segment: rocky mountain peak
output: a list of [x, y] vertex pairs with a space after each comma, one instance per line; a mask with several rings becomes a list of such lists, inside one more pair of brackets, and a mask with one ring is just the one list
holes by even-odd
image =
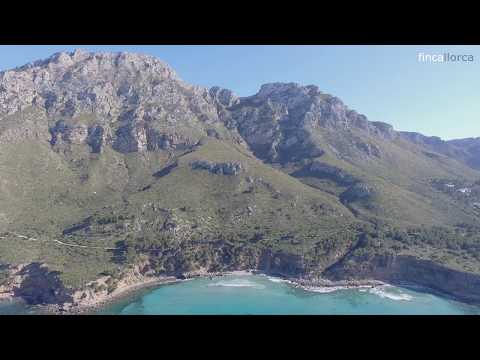
[[127, 53], [91, 53], [80, 50], [72, 52], [65, 52], [57, 53], [46, 59], [34, 62], [12, 70], [8, 70], [0, 73], [0, 114], [8, 115], [32, 105], [43, 107], [49, 114], [59, 114], [72, 116], [82, 112], [95, 112], [102, 115], [113, 116], [118, 115], [119, 108], [127, 104], [138, 103], [141, 97], [147, 101], [163, 92], [168, 84], [174, 82], [181, 83], [172, 69], [162, 61], [152, 56]]
[[305, 100], [309, 98], [312, 99], [317, 96], [322, 95], [322, 93], [317, 86], [313, 85], [309, 85], [305, 86], [297, 83], [292, 82], [288, 83], [283, 83], [277, 82], [275, 83], [271, 83], [263, 84], [258, 92], [254, 97], [258, 99], [270, 99], [277, 102], [288, 102], [289, 99], [301, 98]]
[[73, 52], [63, 52], [55, 54], [44, 60], [34, 62], [18, 68], [0, 73], [0, 118], [13, 114], [33, 106], [45, 111], [49, 119], [52, 136], [50, 141], [53, 145], [68, 144], [89, 144], [94, 152], [100, 152], [103, 145], [110, 144], [119, 152], [142, 151], [149, 149], [169, 149], [176, 146], [191, 146], [207, 131], [208, 125], [219, 120], [217, 106], [228, 107], [239, 101], [232, 93], [225, 89], [210, 90], [184, 83], [167, 64], [152, 56], [132, 53], [92, 53], [77, 49]]
[[[232, 91], [217, 86], [207, 89], [183, 83], [167, 64], [153, 56], [125, 52], [115, 53], [93, 53], [78, 49], [72, 52], [59, 52], [46, 59], [34, 62], [12, 70], [0, 72], [0, 119], [32, 106], [44, 110], [48, 118], [52, 144], [69, 143], [89, 144], [94, 152], [100, 152], [105, 144], [110, 144], [119, 152], [130, 152], [162, 149], [167, 150], [179, 147], [189, 148], [203, 136], [222, 137], [220, 133], [241, 143], [245, 142], [256, 155], [264, 160], [285, 162], [320, 157], [327, 149], [320, 138], [330, 133], [338, 144], [328, 145], [340, 154], [361, 152], [361, 156], [379, 157], [382, 151], [375, 143], [375, 139], [392, 140], [398, 137], [448, 155], [468, 159], [468, 164], [477, 164], [478, 140], [467, 143], [448, 143], [434, 137], [428, 138], [418, 134], [396, 132], [390, 124], [369, 121], [367, 117], [350, 109], [338, 98], [323, 92], [315, 85], [303, 85], [293, 82], [284, 83], [278, 82], [264, 84], [254, 96], [238, 97]], [[88, 120], [77, 120], [83, 115], [92, 115]]]
[[[111, 66], [111, 69], [124, 67], [139, 70], [146, 70], [168, 77], [175, 78], [176, 74], [170, 66], [157, 58], [149, 55], [136, 53], [122, 52], [108, 52], [98, 53], [88, 52], [82, 49], [77, 49], [72, 52], [58, 52], [46, 59], [33, 62], [9, 71], [19, 72], [31, 69], [39, 71], [43, 68], [51, 70], [58, 70], [62, 69], [67, 70], [72, 67], [79, 68], [86, 68], [90, 71], [99, 69], [106, 70], [105, 67]], [[97, 62], [97, 67], [92, 65]]]

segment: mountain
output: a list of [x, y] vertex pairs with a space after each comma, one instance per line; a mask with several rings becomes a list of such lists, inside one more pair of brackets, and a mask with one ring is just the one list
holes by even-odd
[[[77, 50], [0, 73], [0, 266], [0, 292], [23, 298], [32, 303], [82, 303], [83, 299], [115, 292], [128, 278], [170, 276], [179, 277], [226, 270], [253, 269], [311, 282], [321, 279], [362, 281], [366, 279], [415, 282], [470, 300], [480, 300], [480, 270], [480, 198], [479, 139], [449, 141], [396, 131], [388, 124], [370, 121], [318, 87], [287, 83], [264, 84], [254, 96], [238, 97], [230, 90], [217, 87], [206, 89], [184, 83], [167, 64], [151, 56], [126, 53], [89, 53]], [[404, 268], [420, 269], [415, 276]], [[461, 277], [461, 286], [451, 281]], [[434, 267], [438, 277], [430, 275]]]
[[445, 141], [437, 137], [429, 137], [416, 133], [402, 132], [402, 135], [408, 140], [434, 151], [454, 158], [462, 162], [475, 169], [480, 170], [480, 138], [471, 138]]

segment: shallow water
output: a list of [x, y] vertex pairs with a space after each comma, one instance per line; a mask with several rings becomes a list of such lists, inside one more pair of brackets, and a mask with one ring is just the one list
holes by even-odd
[[[175, 283], [162, 285], [153, 289], [144, 290], [106, 307], [96, 314], [133, 315], [175, 314], [207, 314], [211, 315], [230, 314], [386, 314], [398, 315], [409, 314], [453, 315], [458, 314], [480, 314], [480, 308], [457, 302], [428, 293], [390, 286], [384, 286], [373, 288], [343, 289], [332, 291], [326, 288], [314, 289], [308, 291], [294, 287], [284, 280], [260, 275], [230, 275], [211, 279], [202, 278]], [[7, 303], [0, 303], [0, 314], [32, 314], [32, 310], [19, 304]]]
[[197, 279], [174, 284], [164, 285], [109, 306], [99, 313], [104, 314], [140, 315], [157, 314], [480, 314], [480, 308], [453, 301], [430, 294], [392, 286], [385, 286], [374, 288], [346, 289], [328, 292], [324, 289], [309, 291], [294, 287], [280, 279], [257, 275], [239, 276], [234, 275], [212, 279]]
[[24, 315], [35, 314], [34, 310], [20, 303], [7, 301], [1, 301], [0, 304], [0, 315]]

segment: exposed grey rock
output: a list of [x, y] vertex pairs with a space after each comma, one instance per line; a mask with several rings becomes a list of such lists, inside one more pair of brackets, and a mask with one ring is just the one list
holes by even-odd
[[[347, 107], [340, 99], [322, 92], [314, 85], [303, 86], [295, 83], [272, 83], [262, 85], [257, 94], [239, 99], [232, 91], [218, 87], [208, 89], [189, 85], [180, 80], [168, 65], [152, 56], [126, 53], [93, 53], [77, 50], [71, 53], [58, 53], [46, 59], [0, 73], [0, 119], [32, 106], [45, 110], [52, 124], [59, 120], [75, 119], [84, 114], [96, 114], [96, 121], [87, 125], [71, 121], [64, 130], [53, 130], [51, 142], [56, 143], [59, 138], [66, 144], [88, 144], [94, 152], [101, 152], [103, 146], [113, 146], [115, 150], [123, 152], [188, 149], [205, 136], [221, 139], [227, 137], [235, 143], [249, 147], [255, 155], [266, 161], [283, 163], [310, 160], [320, 157], [329, 149], [340, 158], [352, 161], [359, 157], [382, 157], [381, 141], [392, 141], [400, 138], [427, 148], [426, 157], [435, 158], [437, 153], [455, 158], [474, 168], [480, 168], [480, 139], [448, 141], [413, 133], [398, 132], [386, 123], [369, 121], [366, 117]], [[329, 133], [336, 137], [337, 144], [327, 139], [322, 144], [322, 137]], [[364, 135], [352, 138], [350, 130], [358, 131]], [[374, 137], [381, 142], [371, 141], [367, 137]], [[349, 143], [341, 143], [341, 139], [347, 139]]]
[[237, 175], [244, 170], [244, 166], [239, 162], [216, 163], [206, 160], [196, 160], [191, 163], [192, 169], [197, 169], [206, 170], [212, 173], [222, 175]]
[[381, 156], [381, 152], [378, 146], [374, 144], [372, 144], [365, 142], [357, 142], [356, 145], [357, 148], [367, 155], [370, 156], [380, 157]]
[[391, 140], [395, 139], [398, 136], [397, 133], [391, 125], [383, 122], [371, 122], [372, 128], [370, 129], [375, 129], [374, 133], [379, 136]]
[[[354, 128], [368, 136], [375, 136], [390, 141], [396, 138], [396, 132], [388, 124], [377, 122], [370, 122], [365, 116], [347, 108], [340, 99], [330, 95], [322, 93], [315, 85], [303, 86], [293, 83], [274, 83], [263, 85], [256, 95], [240, 99], [239, 103], [230, 109], [230, 118], [226, 120], [230, 127], [235, 127], [258, 157], [271, 162], [288, 162], [321, 157], [325, 151], [319, 141], [319, 133], [320, 129], [344, 134], [345, 138], [351, 137], [347, 130]], [[364, 141], [357, 141], [349, 150], [368, 156], [381, 157], [381, 151], [378, 146]], [[342, 153], [345, 149], [336, 151]]]
[[[115, 149], [124, 152], [141, 151], [173, 148], [187, 139], [179, 140], [168, 128], [177, 130], [179, 126], [195, 128], [196, 138], [188, 139], [190, 143], [196, 143], [202, 135], [206, 135], [204, 124], [220, 123], [217, 108], [219, 104], [230, 105], [237, 101], [235, 96], [227, 90], [212, 91], [213, 98], [207, 89], [189, 85], [180, 80], [169, 66], [152, 56], [126, 53], [88, 53], [80, 50], [72, 53], [59, 53], [45, 60], [35, 62], [16, 69], [0, 73], [0, 118], [32, 106], [44, 109], [54, 121], [72, 119], [64, 129], [53, 129], [51, 142], [55, 143], [60, 136], [67, 144], [92, 143], [92, 151], [99, 152], [104, 144], [113, 144]], [[87, 126], [75, 123], [76, 118], [85, 114], [95, 114], [96, 122]], [[147, 133], [151, 135], [149, 144]]]
[[135, 126], [128, 124], [118, 129], [115, 134], [116, 139], [113, 144], [113, 148], [118, 151], [124, 153], [142, 151], [146, 149], [146, 133], [144, 128]]
[[240, 99], [230, 90], [226, 89], [223, 89], [219, 87], [212, 87], [209, 91], [209, 92], [213, 99], [223, 106], [228, 108], [239, 103]]
[[308, 168], [311, 175], [322, 178], [326, 178], [334, 181], [341, 185], [349, 186], [359, 182], [359, 179], [339, 168], [317, 161], [314, 161]]
[[89, 144], [91, 148], [93, 153], [100, 153], [102, 149], [102, 145], [104, 141], [104, 134], [105, 132], [103, 127], [99, 126], [95, 126], [88, 129], [88, 136], [87, 140], [88, 146]]

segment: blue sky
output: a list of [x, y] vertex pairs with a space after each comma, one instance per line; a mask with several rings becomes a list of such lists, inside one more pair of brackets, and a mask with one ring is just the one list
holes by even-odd
[[[170, 64], [182, 79], [190, 83], [208, 87], [216, 85], [228, 88], [241, 96], [248, 96], [257, 92], [261, 84], [271, 82], [297, 82], [303, 84], [315, 84], [323, 91], [339, 97], [351, 108], [366, 115], [371, 121], [383, 121], [391, 124], [398, 130], [415, 131], [448, 139], [480, 136], [480, 46], [260, 46], [204, 46], [200, 45], [186, 46], [47, 46], [41, 45], [23, 46], [0, 46], [0, 71], [15, 67], [31, 61], [47, 57], [58, 51], [69, 51], [78, 48], [94, 51], [130, 51], [154, 55]], [[474, 62], [423, 63], [418, 61], [418, 53], [433, 54], [470, 54], [474, 56]]]

